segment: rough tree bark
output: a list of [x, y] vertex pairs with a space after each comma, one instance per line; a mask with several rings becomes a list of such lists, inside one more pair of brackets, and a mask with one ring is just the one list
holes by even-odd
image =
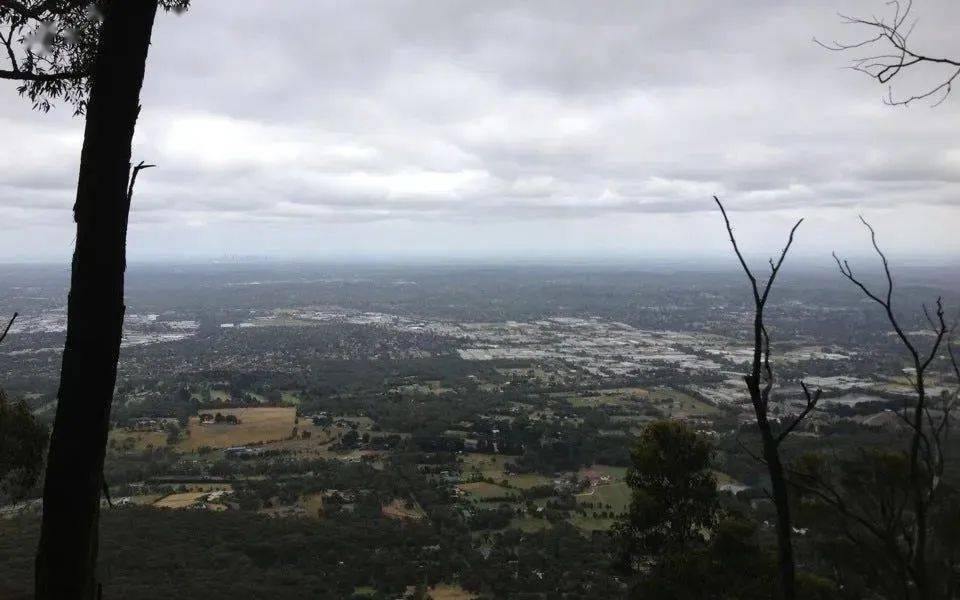
[[128, 188], [132, 139], [139, 110], [139, 100], [157, 0], [126, 0], [110, 2], [104, 15], [87, 112], [74, 215], [77, 232], [68, 305], [68, 322], [57, 408], [46, 468], [41, 536], [36, 562], [36, 599], [94, 599], [97, 594], [96, 572], [100, 495], [103, 484], [103, 466], [124, 314], [124, 282], [126, 239], [130, 197]]

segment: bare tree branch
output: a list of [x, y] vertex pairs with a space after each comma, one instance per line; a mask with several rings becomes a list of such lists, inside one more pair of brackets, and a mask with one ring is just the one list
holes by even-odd
[[[910, 356], [913, 364], [912, 384], [916, 393], [912, 414], [908, 414], [909, 406], [905, 401], [904, 412], [901, 418], [911, 432], [909, 457], [910, 502], [913, 513], [904, 528], [904, 542], [909, 545], [909, 564], [912, 581], [922, 598], [928, 597], [930, 568], [927, 563], [929, 515], [935, 502], [945, 463], [944, 447], [950, 406], [945, 404], [945, 411], [938, 422], [930, 411], [926, 380], [927, 371], [945, 343], [956, 373], [960, 377], [950, 344], [949, 335], [951, 329], [946, 323], [942, 298], [937, 298], [934, 314], [924, 305], [923, 314], [931, 328], [934, 338], [927, 352], [921, 352], [917, 344], [906, 334], [893, 309], [894, 279], [886, 256], [879, 246], [874, 228], [861, 215], [860, 220], [869, 231], [872, 246], [880, 259], [886, 281], [886, 292], [881, 294], [873, 291], [855, 275], [848, 261], [839, 259], [834, 252], [834, 258], [842, 275], [856, 286], [869, 298], [881, 306], [891, 327]], [[901, 507], [898, 519], [903, 519], [905, 507]]]
[[129, 185], [127, 195], [128, 202], [132, 200], [133, 194], [134, 189], [137, 177], [140, 171], [149, 168], [153, 168], [157, 166], [152, 164], [146, 164], [142, 161], [134, 167], [133, 167]]
[[14, 312], [13, 316], [9, 320], [2, 334], [0, 334], [0, 344], [4, 340], [13, 324], [19, 313]]
[[[887, 2], [894, 10], [893, 18], [889, 21], [875, 16], [868, 19], [839, 15], [845, 24], [868, 28], [874, 34], [859, 41], [845, 43], [836, 41], [825, 43], [814, 38], [815, 42], [828, 50], [841, 52], [852, 51], [877, 45], [885, 47], [882, 53], [854, 58], [850, 68], [867, 75], [888, 87], [887, 97], [883, 100], [886, 104], [904, 106], [919, 100], [936, 99], [932, 106], [937, 106], [946, 100], [952, 91], [953, 84], [960, 76], [960, 59], [933, 56], [914, 49], [908, 42], [917, 21], [907, 23], [912, 6], [912, 0], [907, 0], [904, 5], [898, 0]], [[890, 83], [905, 70], [926, 65], [945, 67], [946, 71], [939, 83], [903, 98], [895, 98]]]
[[801, 381], [800, 384], [805, 396], [806, 402], [804, 409], [799, 414], [795, 416], [787, 427], [782, 430], [777, 439], [777, 444], [782, 443], [785, 438], [807, 417], [809, 413], [815, 409], [823, 391], [819, 388], [812, 392], [805, 382]]
[[48, 73], [41, 73], [29, 72], [17, 69], [18, 70], [0, 70], [0, 79], [15, 80], [29, 82], [49, 82], [80, 79], [88, 76], [90, 74], [86, 72], [69, 71]]

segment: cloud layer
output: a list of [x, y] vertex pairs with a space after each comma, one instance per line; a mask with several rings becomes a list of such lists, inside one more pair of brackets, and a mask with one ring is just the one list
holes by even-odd
[[[960, 96], [939, 106], [893, 109], [880, 103], [885, 90], [844, 68], [849, 57], [819, 49], [811, 38], [849, 38], [858, 32], [842, 27], [835, 11], [869, 15], [886, 9], [879, 0], [780, 3], [752, 0], [734, 5], [703, 0], [665, 3], [609, 2], [367, 2], [265, 3], [252, 0], [207, 0], [180, 17], [163, 16], [156, 25], [134, 155], [161, 165], [140, 180], [132, 218], [131, 253], [138, 258], [236, 254], [341, 258], [375, 256], [585, 256], [709, 255], [724, 247], [710, 195], [723, 196], [757, 252], [776, 245], [792, 218], [807, 216], [809, 229], [801, 251], [818, 256], [829, 248], [856, 249], [864, 243], [854, 221], [857, 212], [867, 212], [899, 253], [952, 255], [960, 250], [954, 231], [960, 222]], [[49, 115], [33, 114], [8, 83], [0, 89], [0, 126], [15, 148], [0, 165], [0, 203], [4, 207], [0, 259], [66, 257], [73, 242], [69, 216], [83, 124], [63, 106]], [[960, 7], [944, 1], [916, 3], [916, 43], [946, 54], [960, 55], [951, 33], [960, 18]]]

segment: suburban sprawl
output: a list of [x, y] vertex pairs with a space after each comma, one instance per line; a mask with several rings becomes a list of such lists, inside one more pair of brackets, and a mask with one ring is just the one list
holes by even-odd
[[[267, 597], [278, 585], [310, 597], [396, 598], [428, 582], [433, 598], [528, 597], [615, 597], [624, 591], [616, 576], [605, 576], [611, 527], [630, 505], [630, 489], [625, 480], [632, 444], [647, 423], [662, 419], [680, 420], [711, 440], [717, 449], [715, 480], [727, 501], [767, 523], [760, 535], [773, 536], [763, 468], [743, 447], [755, 435], [754, 412], [742, 380], [752, 358], [749, 298], [737, 273], [540, 268], [366, 267], [351, 275], [334, 268], [287, 265], [267, 275], [253, 266], [185, 266], [172, 276], [141, 267], [132, 269], [105, 473], [103, 562], [118, 573], [135, 557], [120, 551], [138, 536], [154, 536], [148, 560], [174, 567], [188, 591], [236, 573], [253, 597]], [[800, 382], [822, 389], [823, 400], [789, 441], [796, 450], [825, 445], [842, 449], [892, 440], [904, 426], [895, 413], [911, 390], [910, 371], [878, 315], [828, 273], [812, 270], [785, 281], [769, 319], [777, 374], [772, 419], [786, 418], [803, 408]], [[9, 395], [22, 398], [38, 418], [52, 419], [65, 323], [65, 273], [39, 269], [4, 273], [3, 309], [22, 313], [0, 351], [0, 372]], [[1, 546], [29, 545], [36, 534], [38, 497], [8, 497], [0, 508]], [[113, 581], [131, 597], [151, 597], [152, 577], [123, 579]], [[31, 553], [9, 559], [12, 580], [29, 578]], [[903, 293], [923, 298], [929, 283], [919, 273]], [[946, 390], [946, 372], [932, 374], [932, 396]], [[219, 584], [216, 592], [227, 598], [231, 585]]]

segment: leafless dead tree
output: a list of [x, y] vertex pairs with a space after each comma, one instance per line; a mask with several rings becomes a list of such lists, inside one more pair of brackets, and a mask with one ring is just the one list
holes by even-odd
[[819, 389], [812, 391], [805, 383], [801, 382], [805, 403], [800, 413], [777, 425], [771, 421], [769, 413], [771, 394], [774, 384], [774, 375], [770, 360], [770, 338], [764, 319], [764, 313], [773, 285], [793, 242], [794, 235], [804, 219], [799, 219], [790, 231], [788, 239], [777, 260], [769, 259], [770, 273], [765, 282], [759, 282], [747, 263], [739, 248], [729, 219], [721, 201], [714, 197], [723, 217], [733, 249], [750, 284], [754, 302], [753, 343], [753, 355], [750, 373], [744, 377], [749, 393], [762, 443], [762, 457], [756, 457], [766, 465], [771, 481], [771, 496], [777, 512], [777, 528], [780, 595], [785, 600], [791, 600], [796, 597], [795, 564], [792, 541], [793, 529], [790, 510], [787, 475], [780, 453], [780, 446], [790, 433], [815, 409], [822, 393]]
[[[815, 38], [815, 42], [827, 49], [834, 51], [863, 51], [864, 55], [854, 59], [850, 68], [867, 75], [889, 88], [884, 103], [905, 106], [915, 101], [925, 99], [935, 99], [933, 106], [937, 106], [949, 96], [954, 82], [960, 75], [960, 59], [933, 56], [916, 50], [909, 42], [917, 20], [909, 20], [913, 0], [907, 0], [905, 4], [897, 0], [886, 3], [893, 9], [892, 19], [879, 17], [861, 18], [840, 14], [844, 23], [864, 27], [870, 32], [865, 38], [854, 42], [821, 42]], [[916, 70], [925, 66], [942, 68], [945, 72], [937, 79], [938, 83], [919, 92], [902, 98], [895, 98], [890, 82], [907, 70]]]
[[[946, 323], [942, 298], [937, 298], [933, 313], [924, 305], [923, 312], [934, 339], [926, 351], [905, 331], [893, 308], [894, 279], [886, 256], [879, 246], [874, 228], [861, 216], [862, 222], [869, 232], [872, 245], [882, 264], [886, 285], [884, 292], [875, 292], [858, 277], [847, 260], [842, 260], [834, 253], [834, 258], [842, 275], [882, 308], [889, 323], [901, 345], [907, 350], [912, 366], [911, 384], [914, 391], [912, 406], [906, 402], [899, 416], [911, 434], [909, 449], [909, 501], [912, 507], [912, 514], [907, 522], [898, 525], [902, 539], [891, 538], [889, 530], [878, 532], [890, 549], [901, 557], [905, 571], [916, 588], [917, 597], [924, 599], [933, 597], [929, 579], [928, 557], [930, 528], [929, 517], [932, 505], [936, 502], [944, 471], [946, 442], [951, 412], [956, 401], [956, 396], [943, 398], [937, 414], [932, 411], [926, 380], [930, 367], [942, 350], [946, 350], [955, 373], [960, 380], [960, 374], [949, 337], [951, 329]], [[830, 502], [850, 513], [843, 504], [839, 492], [829, 487], [820, 487], [831, 497]], [[903, 515], [903, 507], [900, 511], [901, 522]]]
[[[898, 476], [875, 472], [865, 482], [841, 473], [830, 475], [831, 468], [804, 460], [788, 468], [789, 483], [802, 494], [818, 499], [841, 517], [839, 533], [855, 547], [861, 547], [869, 538], [881, 554], [876, 560], [884, 562], [898, 582], [896, 586], [905, 599], [952, 598], [955, 575], [951, 575], [954, 559], [950, 558], [939, 569], [930, 554], [936, 543], [929, 538], [933, 526], [930, 517], [940, 505], [950, 420], [960, 390], [941, 395], [939, 408], [932, 408], [927, 385], [927, 375], [932, 364], [944, 350], [952, 371], [960, 384], [960, 366], [954, 354], [950, 337], [952, 328], [946, 324], [942, 299], [938, 298], [933, 313], [924, 306], [923, 311], [933, 338], [928, 349], [922, 350], [914, 339], [904, 329], [893, 308], [894, 279], [886, 256], [879, 247], [874, 228], [861, 216], [862, 222], [869, 232], [872, 245], [882, 264], [886, 287], [882, 292], [875, 292], [856, 275], [848, 261], [833, 255], [842, 275], [882, 308], [897, 339], [909, 355], [913, 373], [910, 379], [914, 394], [897, 414], [910, 434], [902, 487]], [[877, 464], [881, 470], [896, 470], [896, 463]], [[879, 456], [896, 457], [896, 452], [884, 452]]]

